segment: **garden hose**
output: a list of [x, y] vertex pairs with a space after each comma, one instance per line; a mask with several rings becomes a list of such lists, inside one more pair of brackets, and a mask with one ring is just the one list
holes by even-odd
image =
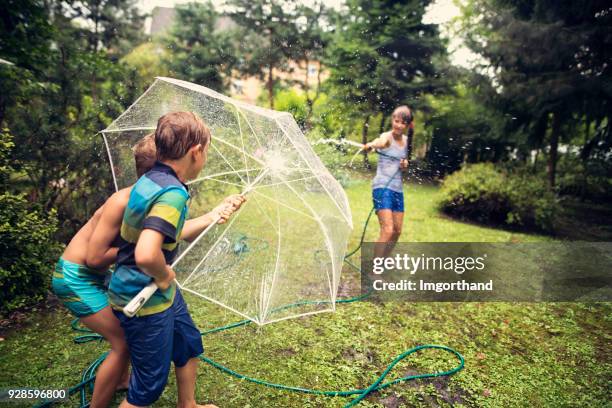
[[[275, 389], [308, 394], [335, 397], [355, 397], [344, 408], [353, 407], [373, 392], [384, 389], [398, 383], [416, 379], [449, 376], [456, 373], [464, 368], [465, 360], [459, 352], [447, 346], [426, 344], [414, 347], [399, 354], [385, 369], [371, 385], [366, 388], [360, 389], [323, 391], [274, 383], [251, 377], [237, 372], [203, 355], [198, 356], [200, 360], [221, 371], [236, 378]], [[389, 381], [384, 381], [394, 367], [402, 360], [415, 353], [427, 349], [436, 349], [445, 351], [454, 355], [459, 363], [455, 368], [442, 372], [417, 374], [402, 377]], [[86, 397], [87, 387], [92, 393], [95, 377], [95, 372], [106, 357], [109, 352], [105, 352], [89, 365], [82, 375], [81, 382], [67, 390], [70, 395], [80, 392], [80, 408], [87, 408], [89, 404]], [[74, 338], [75, 343], [80, 344], [96, 340], [100, 341], [104, 339], [101, 335], [93, 333], [88, 329], [83, 328], [78, 325], [78, 319], [74, 319], [71, 324], [73, 330], [88, 333]], [[363, 243], [367, 227], [376, 208], [372, 207], [362, 230], [358, 246], [345, 256], [344, 261], [352, 268], [360, 272], [360, 268], [348, 259], [360, 249]], [[247, 319], [200, 332], [202, 336], [208, 335], [251, 324], [251, 320]], [[237, 257], [251, 250], [246, 243], [250, 238], [242, 234], [232, 245], [232, 250]], [[308, 304], [317, 304], [330, 303], [330, 301], [305, 301], [282, 306], [273, 310], [273, 312]], [[371, 291], [354, 297], [336, 300], [335, 304], [351, 303], [363, 300], [371, 295]], [[56, 401], [51, 399], [36, 405], [36, 408], [49, 407]]]

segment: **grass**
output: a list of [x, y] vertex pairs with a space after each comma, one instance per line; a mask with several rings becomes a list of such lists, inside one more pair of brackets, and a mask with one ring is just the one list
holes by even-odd
[[[609, 303], [419, 303], [397, 302], [380, 303], [365, 301], [338, 306], [336, 312], [289, 320], [261, 327], [247, 326], [203, 337], [206, 356], [244, 374], [283, 384], [327, 390], [339, 390], [367, 387], [399, 353], [420, 344], [443, 344], [457, 349], [466, 359], [465, 369], [452, 377], [403, 383], [369, 396], [360, 407], [446, 407], [450, 406], [485, 407], [519, 406], [542, 407], [605, 406], [609, 400], [609, 385], [612, 308]], [[104, 343], [73, 344], [69, 313], [59, 306], [53, 311], [28, 316], [28, 324], [6, 334], [0, 345], [0, 387], [27, 386], [42, 388], [68, 387], [78, 382], [81, 371], [107, 348]], [[401, 241], [437, 242], [442, 241], [531, 242], [550, 241], [551, 237], [507, 231], [458, 222], [441, 215], [435, 209], [437, 190], [434, 186], [409, 185], [406, 197], [406, 220]], [[200, 364], [197, 386], [198, 401], [213, 402], [222, 407], [342, 407], [349, 398], [313, 396], [270, 389], [230, 377], [207, 365]], [[446, 370], [457, 364], [450, 354], [428, 350], [408, 358], [397, 366], [390, 378], [418, 373]], [[234, 314], [186, 294], [195, 323], [204, 330], [239, 320]], [[350, 248], [357, 244], [361, 227], [371, 207], [370, 188], [366, 181], [358, 180], [347, 189], [355, 226]], [[156, 407], [170, 407], [175, 405], [176, 389], [173, 377]], [[341, 289], [343, 295], [356, 294], [355, 276], [346, 268]], [[366, 239], [375, 240], [377, 225], [366, 232]], [[75, 400], [64, 406], [75, 406]]]

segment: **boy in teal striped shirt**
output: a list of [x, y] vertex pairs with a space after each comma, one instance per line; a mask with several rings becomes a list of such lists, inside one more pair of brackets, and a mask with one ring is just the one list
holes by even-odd
[[[201, 336], [190, 316], [181, 294], [174, 282], [175, 275], [170, 266], [176, 254], [178, 242], [188, 211], [189, 193], [185, 182], [196, 177], [205, 165], [210, 139], [210, 133], [202, 121], [195, 114], [188, 112], [175, 112], [164, 115], [159, 119], [155, 134], [155, 141], [158, 161], [152, 169], [139, 179], [133, 188], [125, 211], [121, 228], [117, 267], [111, 279], [108, 292], [110, 303], [124, 330], [130, 353], [132, 369], [127, 396], [119, 407], [149, 406], [158, 399], [166, 385], [171, 362], [175, 364], [178, 389], [178, 406], [182, 408], [196, 407], [194, 392], [198, 356], [203, 352]], [[136, 317], [128, 318], [122, 312], [122, 308], [154, 279], [159, 288], [141, 309]]]

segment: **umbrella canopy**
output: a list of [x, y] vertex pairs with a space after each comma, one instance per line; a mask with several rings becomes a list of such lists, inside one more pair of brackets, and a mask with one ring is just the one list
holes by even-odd
[[132, 148], [144, 135], [154, 131], [159, 117], [172, 111], [192, 111], [203, 119], [211, 131], [212, 139], [207, 162], [201, 174], [189, 183], [191, 196], [190, 216], [199, 216], [218, 204], [223, 197], [249, 189], [248, 201], [227, 223], [217, 226], [190, 245], [184, 247], [174, 268], [181, 288], [227, 308], [259, 324], [263, 324], [302, 315], [334, 310], [343, 260], [352, 226], [351, 212], [345, 192], [318, 157], [290, 114], [257, 107], [232, 99], [202, 86], [170, 78], [159, 77], [139, 99], [102, 132], [108, 152], [116, 189], [128, 186], [137, 181]]

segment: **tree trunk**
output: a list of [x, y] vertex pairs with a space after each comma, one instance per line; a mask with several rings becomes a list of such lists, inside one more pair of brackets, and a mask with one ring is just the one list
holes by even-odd
[[[370, 115], [368, 114], [365, 119], [362, 130], [362, 143], [365, 144], [368, 142], [367, 138], [368, 132]], [[365, 150], [363, 151], [364, 157], [364, 166], [366, 169], [370, 169], [371, 167], [368, 156], [367, 152]]]
[[271, 64], [269, 67], [267, 84], [269, 101], [270, 105], [270, 109], [274, 109], [274, 104], [273, 83], [273, 67]]
[[309, 64], [307, 59], [306, 69], [307, 67], [307, 72], [306, 76], [307, 80], [306, 85], [306, 91], [307, 111], [305, 124], [307, 130], [310, 130], [312, 127], [311, 119], [313, 114], [314, 103], [317, 101], [320, 95], [321, 79], [321, 64], [322, 63], [318, 62], [317, 73], [317, 81], [315, 90], [315, 94], [312, 99], [309, 94], [308, 71], [308, 66]]
[[561, 116], [559, 112], [555, 112], [553, 115], [552, 129], [551, 133], [550, 148], [549, 156], [547, 166], [549, 186], [552, 189], [555, 185], [556, 172], [556, 168], [558, 156], [558, 150], [559, 136], [561, 124]]
[[380, 125], [379, 134], [381, 134], [385, 131], [384, 130], [386, 123], [386, 116], [383, 112], [382, 115]]

